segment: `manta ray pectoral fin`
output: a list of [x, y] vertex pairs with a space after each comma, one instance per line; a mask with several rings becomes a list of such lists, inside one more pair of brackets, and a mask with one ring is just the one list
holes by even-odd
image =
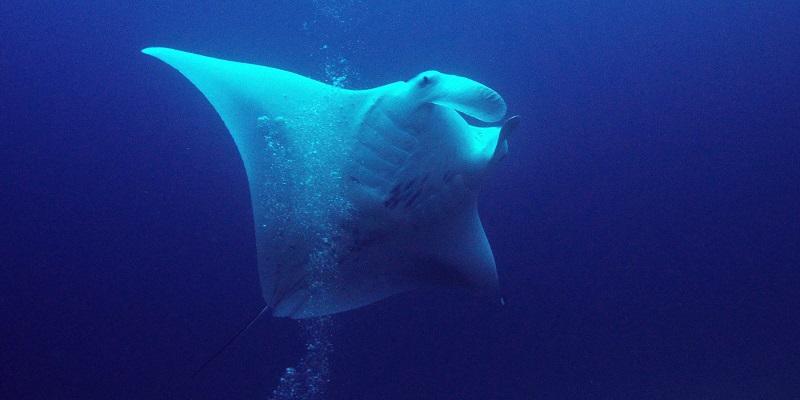
[[435, 71], [428, 71], [417, 76], [413, 81], [421, 90], [425, 90], [424, 101], [451, 108], [484, 122], [496, 122], [502, 119], [507, 110], [506, 104], [500, 95], [488, 87], [470, 79], [454, 75], [445, 74]]
[[[355, 115], [364, 101], [355, 101], [353, 92], [336, 88], [293, 73], [269, 67], [223, 60], [166, 48], [146, 48], [141, 52], [159, 59], [176, 69], [201, 91], [218, 113], [236, 143], [247, 174], [253, 210], [259, 269], [265, 301], [277, 313], [293, 313], [292, 309], [301, 308], [308, 298], [309, 272], [305, 267], [314, 248], [316, 214], [327, 217], [346, 207], [334, 174], [341, 174], [342, 140], [348, 139], [347, 134], [353, 129], [347, 116]], [[309, 199], [323, 199], [310, 205]], [[370, 97], [369, 91], [363, 91], [361, 96]]]
[[430, 238], [430, 242], [440, 260], [444, 265], [441, 283], [447, 286], [456, 287], [478, 296], [493, 300], [499, 298], [499, 287], [497, 271], [493, 255], [475, 206], [471, 206], [462, 211], [461, 215], [440, 228], [431, 230], [435, 237]]
[[262, 154], [256, 154], [263, 146], [263, 135], [259, 135], [257, 127], [260, 118], [267, 118], [271, 121], [283, 121], [298, 117], [298, 111], [313, 103], [333, 88], [321, 83], [290, 72], [268, 67], [219, 59], [167, 48], [154, 47], [141, 50], [143, 53], [159, 59], [176, 69], [202, 92], [216, 110], [227, 127], [239, 150], [249, 175], [262, 167], [267, 160]]

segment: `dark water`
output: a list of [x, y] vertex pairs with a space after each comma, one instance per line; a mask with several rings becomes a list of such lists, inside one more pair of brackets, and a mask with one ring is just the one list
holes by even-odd
[[[285, 370], [309, 355], [307, 342], [329, 343], [333, 350], [324, 352], [328, 384], [317, 383], [328, 399], [800, 399], [800, 23], [800, 7], [795, 1], [563, 2], [457, 2], [337, 0], [206, 2], [150, 1], [3, 2], [0, 14], [0, 399], [270, 398]], [[245, 169], [224, 126], [202, 95], [174, 71], [138, 51], [147, 46], [164, 46], [295, 71], [322, 80], [345, 77], [347, 87], [366, 88], [408, 78], [428, 68], [469, 77], [495, 88], [523, 120], [502, 168], [483, 188], [480, 207], [508, 304], [499, 308], [456, 292], [418, 291], [336, 316], [322, 328], [283, 319], [264, 317], [194, 379], [189, 376], [262, 308]]]

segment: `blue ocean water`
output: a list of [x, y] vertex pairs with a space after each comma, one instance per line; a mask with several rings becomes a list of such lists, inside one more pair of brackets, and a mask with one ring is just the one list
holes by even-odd
[[[203, 2], [148, 1], [4, 2], [0, 12], [0, 398], [140, 399], [145, 398], [282, 399], [281, 379], [314, 378], [303, 366], [324, 372], [311, 384], [319, 392], [297, 389], [295, 398], [362, 399], [800, 399], [800, 24], [800, 5], [791, 1], [569, 2], [387, 1], [343, 0]], [[378, 86], [432, 69], [473, 78], [497, 90], [523, 122], [509, 142], [510, 154], [480, 193], [480, 214], [495, 255], [506, 305], [499, 307], [454, 291], [420, 290], [338, 315], [320, 323], [263, 317], [195, 377], [190, 376], [262, 308], [246, 174], [234, 144], [213, 108], [184, 77], [139, 52], [148, 46], [166, 46], [222, 58], [277, 67], [356, 89]]]

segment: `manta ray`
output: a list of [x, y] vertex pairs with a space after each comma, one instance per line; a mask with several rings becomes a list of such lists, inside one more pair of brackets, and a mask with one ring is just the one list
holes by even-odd
[[301, 318], [321, 316], [354, 309], [406, 291], [425, 286], [454, 287], [501, 302], [494, 258], [477, 211], [477, 193], [487, 174], [507, 153], [507, 138], [518, 125], [518, 115], [500, 124], [508, 107], [498, 93], [474, 80], [430, 70], [412, 78], [367, 90], [345, 90], [276, 68], [223, 60], [166, 48], [147, 48], [142, 51], [174, 67], [202, 92], [218, 113], [233, 138], [245, 166], [252, 203], [260, 282], [264, 299], [274, 316]]

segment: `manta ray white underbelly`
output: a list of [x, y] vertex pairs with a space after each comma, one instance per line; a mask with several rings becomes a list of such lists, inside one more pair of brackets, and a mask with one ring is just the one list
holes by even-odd
[[264, 297], [274, 315], [301, 318], [331, 314], [363, 306], [392, 295], [426, 285], [453, 286], [500, 301], [495, 262], [476, 209], [477, 190], [486, 173], [507, 151], [506, 137], [515, 129], [520, 117], [512, 117], [500, 126], [482, 127], [470, 126], [460, 113], [488, 123], [500, 122], [506, 112], [506, 104], [496, 92], [467, 78], [427, 71], [407, 81], [359, 91], [339, 89], [283, 70], [216, 59], [165, 48], [149, 48], [142, 51], [167, 63], [187, 77], [210, 100], [229, 130], [243, 159], [249, 182], [254, 217], [260, 277]]

